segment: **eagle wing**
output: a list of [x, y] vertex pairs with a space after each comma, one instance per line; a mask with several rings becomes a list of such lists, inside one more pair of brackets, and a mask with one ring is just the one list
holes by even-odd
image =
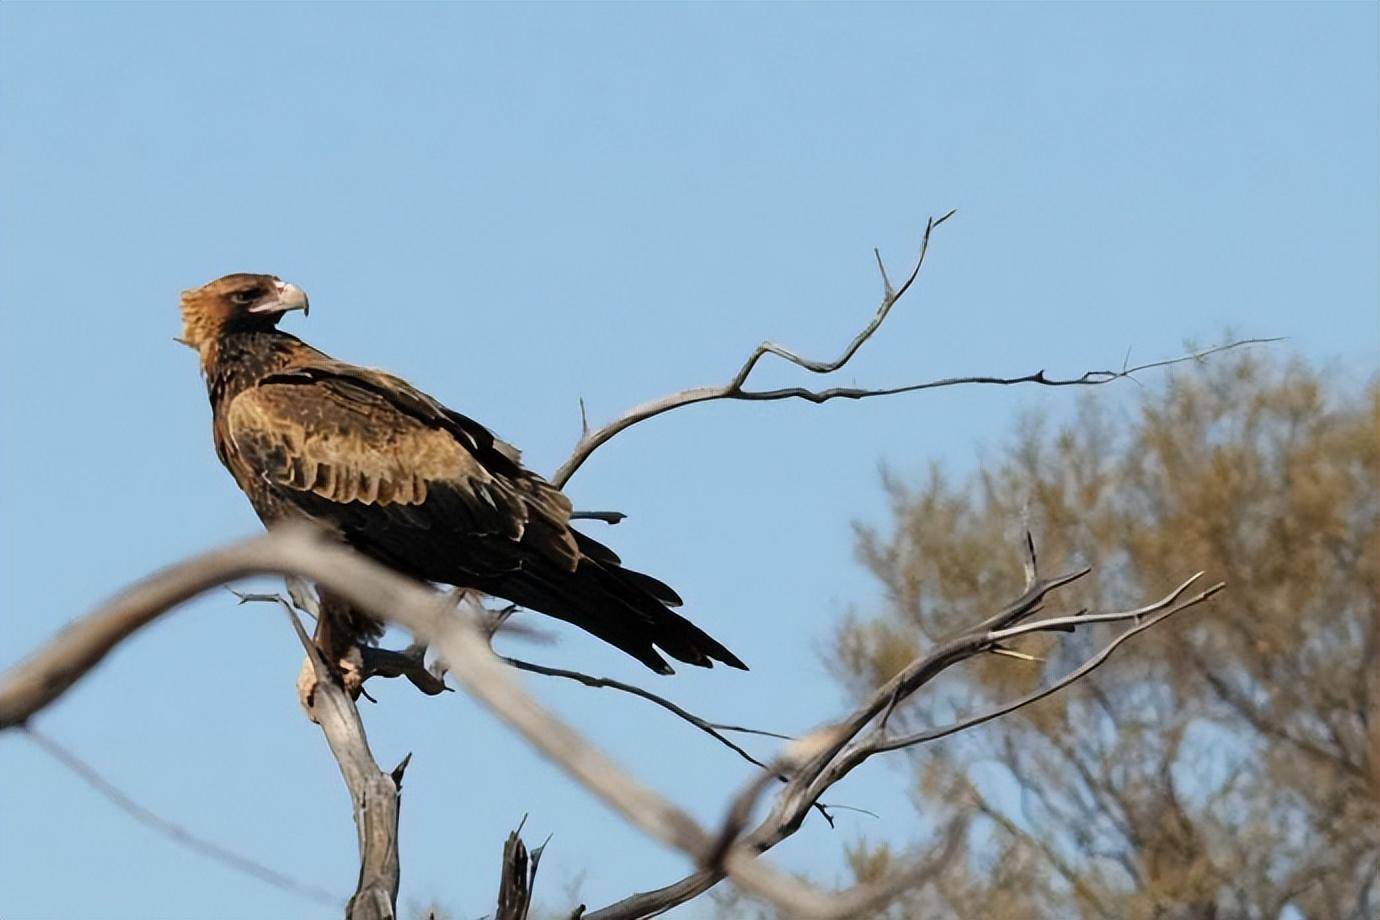
[[571, 504], [558, 489], [521, 466], [518, 453], [474, 421], [447, 408], [396, 377], [319, 357], [269, 375], [230, 400], [225, 412], [226, 433], [241, 464], [280, 501], [338, 529], [345, 539], [366, 553], [422, 579], [474, 588], [576, 624], [665, 674], [672, 670], [654, 646], [683, 661], [708, 667], [714, 659], [742, 669], [745, 665], [719, 642], [668, 608], [682, 603], [673, 590], [655, 578], [623, 567], [613, 551], [569, 527]]
[[353, 528], [392, 530], [418, 529], [460, 540], [490, 537], [506, 538], [573, 570], [580, 552], [568, 523], [571, 506], [563, 494], [520, 466], [517, 452], [474, 421], [449, 410], [397, 377], [332, 361], [323, 361], [267, 376], [229, 402], [225, 416], [226, 432], [240, 458], [253, 474], [302, 511]]

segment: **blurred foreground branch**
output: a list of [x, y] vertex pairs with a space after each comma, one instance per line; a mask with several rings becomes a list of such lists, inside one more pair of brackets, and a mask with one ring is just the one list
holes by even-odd
[[[460, 684], [568, 774], [648, 835], [687, 854], [700, 869], [681, 883], [587, 915], [600, 918], [645, 916], [689, 899], [727, 875], [745, 891], [796, 917], [848, 917], [881, 903], [899, 890], [899, 876], [834, 893], [821, 891], [764, 863], [757, 856], [797, 830], [822, 793], [868, 757], [899, 744], [887, 734], [887, 717], [893, 709], [945, 669], [1026, 633], [1074, 628], [1087, 623], [1138, 620], [1144, 629], [1213, 595], [1221, 584], [1184, 599], [1193, 578], [1159, 601], [1133, 610], [1028, 621], [1049, 593], [1086, 572], [1045, 580], [1032, 575], [1024, 596], [974, 630], [942, 644], [904, 670], [841, 723], [789, 744], [771, 772], [791, 776], [767, 817], [752, 833], [738, 837], [739, 818], [715, 835], [669, 801], [636, 781], [605, 753], [533, 699], [488, 647], [488, 636], [474, 618], [460, 615], [445, 597], [301, 526], [285, 527], [165, 569], [69, 627], [25, 661], [0, 677], [0, 727], [20, 726], [86, 674], [115, 645], [180, 602], [227, 581], [260, 573], [308, 578], [378, 618], [401, 625], [438, 652]], [[361, 838], [361, 876], [352, 916], [391, 916], [391, 897], [396, 897], [396, 809], [401, 770], [383, 775], [370, 755], [352, 700], [331, 680], [325, 680], [317, 714], [353, 795]], [[764, 787], [758, 779], [730, 815], [744, 815]], [[294, 616], [296, 627], [312, 655], [310, 642]], [[909, 879], [921, 873], [918, 868], [903, 873]], [[313, 666], [326, 667], [317, 655]]]

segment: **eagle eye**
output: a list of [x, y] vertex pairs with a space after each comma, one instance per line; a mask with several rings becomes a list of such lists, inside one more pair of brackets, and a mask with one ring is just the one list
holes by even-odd
[[231, 299], [235, 304], [243, 306], [251, 303], [257, 298], [257, 293], [253, 291], [239, 291], [231, 294]]

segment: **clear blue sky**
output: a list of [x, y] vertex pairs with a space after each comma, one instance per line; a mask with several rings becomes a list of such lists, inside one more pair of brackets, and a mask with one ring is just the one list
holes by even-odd
[[[597, 421], [647, 396], [725, 378], [762, 337], [832, 355], [871, 313], [878, 293], [872, 245], [900, 272], [928, 215], [960, 209], [936, 240], [920, 287], [838, 382], [889, 384], [959, 373], [1073, 372], [1178, 353], [1184, 338], [1285, 334], [1304, 356], [1365, 372], [1377, 353], [1377, 7], [1373, 5], [746, 6], [6, 5], [0, 8], [0, 606], [3, 667], [135, 577], [259, 527], [210, 448], [208, 408], [193, 353], [175, 344], [178, 291], [230, 271], [274, 272], [311, 292], [313, 312], [286, 325], [334, 355], [399, 372], [522, 446], [535, 469], [552, 470], [579, 432], [578, 396]], [[961, 472], [1027, 408], [1065, 412], [1073, 392], [960, 389], [863, 404], [698, 407], [642, 426], [604, 450], [571, 484], [575, 503], [632, 515], [606, 537], [628, 561], [677, 585], [693, 616], [754, 666], [658, 679], [571, 629], [528, 657], [643, 681], [710, 717], [796, 732], [839, 712], [843, 700], [819, 659], [837, 615], [876, 604], [876, 589], [851, 558], [851, 521], [883, 519], [877, 463], [913, 472], [936, 459]], [[36, 723], [141, 801], [199, 833], [343, 896], [354, 882], [355, 845], [345, 793], [318, 732], [299, 715], [292, 686], [302, 654], [278, 612], [213, 593], [137, 637]], [[592, 906], [678, 877], [686, 863], [627, 828], [464, 698], [425, 699], [392, 681], [364, 715], [381, 762], [414, 752], [403, 805], [403, 905], [437, 898], [464, 918], [491, 910], [502, 838], [526, 812], [533, 839], [554, 834], [538, 883], [540, 902], [562, 906], [568, 886]], [[15, 734], [0, 739], [0, 917], [330, 917], [336, 913], [237, 875], [136, 825]], [[721, 747], [644, 703], [570, 685], [532, 681], [532, 687], [655, 785], [709, 821], [749, 769]], [[814, 821], [773, 858], [838, 882], [843, 844], [863, 835], [903, 842], [918, 833], [903, 771], [876, 764], [833, 796], [883, 817], [843, 814], [834, 833]], [[764, 381], [800, 379], [773, 368]]]

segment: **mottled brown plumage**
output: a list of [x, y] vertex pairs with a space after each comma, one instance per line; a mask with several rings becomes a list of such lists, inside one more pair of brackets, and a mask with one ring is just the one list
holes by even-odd
[[[319, 523], [362, 552], [416, 578], [478, 590], [576, 624], [662, 673], [672, 671], [654, 646], [678, 660], [708, 667], [714, 659], [741, 669], [742, 662], [713, 638], [671, 610], [681, 599], [660, 581], [622, 567], [615, 553], [570, 527], [570, 502], [557, 488], [521, 466], [519, 453], [472, 420], [449, 409], [395, 376], [339, 362], [275, 327], [284, 312], [308, 307], [302, 291], [269, 275], [232, 274], [182, 294], [183, 342], [198, 350], [213, 410], [215, 451], [266, 524], [297, 516]], [[373, 624], [354, 622], [346, 628], [355, 634], [373, 631]]]

